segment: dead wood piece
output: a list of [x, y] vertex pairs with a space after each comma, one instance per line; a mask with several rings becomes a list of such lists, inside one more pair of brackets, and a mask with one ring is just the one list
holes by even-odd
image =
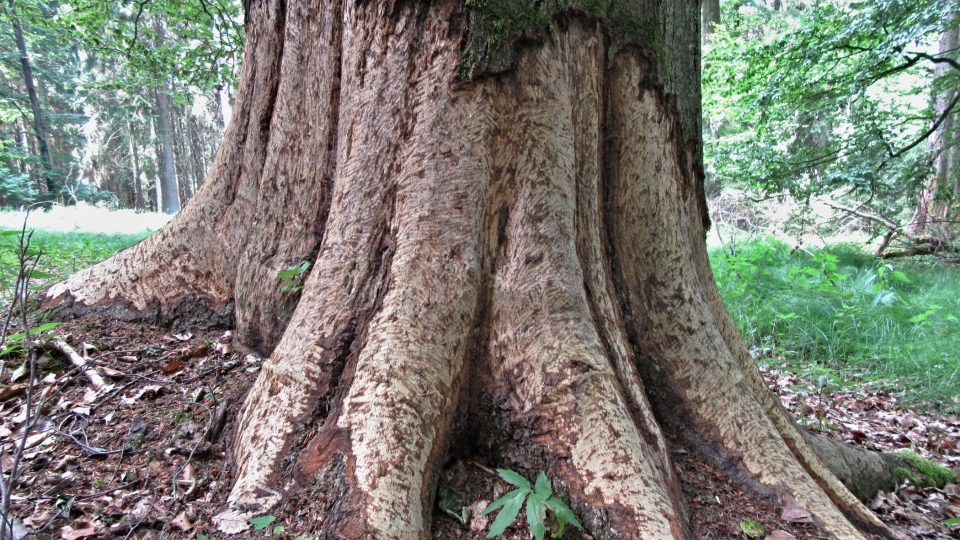
[[92, 367], [87, 365], [87, 359], [82, 356], [61, 338], [54, 338], [47, 341], [47, 344], [61, 353], [76, 367], [82, 370], [84, 374], [93, 386], [98, 389], [102, 388], [105, 384], [104, 380], [100, 374]]
[[21, 394], [29, 387], [29, 383], [20, 383], [6, 386], [0, 388], [0, 402], [8, 400]]
[[231, 399], [225, 399], [220, 403], [211, 420], [207, 432], [205, 433], [205, 437], [209, 442], [214, 443], [218, 440], [221, 433], [224, 428]]

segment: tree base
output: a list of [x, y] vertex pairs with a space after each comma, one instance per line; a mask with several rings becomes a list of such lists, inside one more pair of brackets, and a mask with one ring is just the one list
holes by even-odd
[[[690, 538], [687, 508], [665, 432], [682, 438], [782, 504], [791, 499], [808, 510], [825, 533], [841, 539], [864, 538], [862, 530], [893, 536], [826, 468], [765, 385], [723, 307], [711, 274], [704, 241], [705, 209], [697, 143], [686, 138], [677, 99], [664, 90], [654, 52], [639, 44], [613, 44], [603, 26], [573, 10], [555, 14], [542, 42], [520, 48], [515, 70], [466, 82], [459, 78], [465, 16], [463, 2], [306, 4], [263, 0], [250, 6], [247, 55], [235, 119], [212, 178], [167, 231], [54, 289], [90, 305], [123, 299], [141, 309], [157, 300], [164, 308], [197, 296], [218, 307], [234, 302], [239, 337], [246, 345], [274, 350], [246, 399], [235, 443], [234, 482], [223, 524], [309, 500], [310, 530], [321, 538], [423, 539], [431, 535], [437, 481], [447, 461], [472, 452], [524, 472], [546, 471], [594, 538]], [[276, 274], [293, 256], [314, 262], [299, 297], [287, 296]], [[172, 263], [166, 269], [147, 263], [153, 256]]]

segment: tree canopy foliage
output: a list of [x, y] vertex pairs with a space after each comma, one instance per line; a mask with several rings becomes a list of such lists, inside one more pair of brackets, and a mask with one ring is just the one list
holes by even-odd
[[[159, 165], [157, 114], [158, 92], [173, 103], [172, 119], [175, 161], [181, 199], [187, 199], [200, 183], [217, 147], [228, 114], [223, 109], [236, 82], [243, 45], [243, 14], [240, 0], [191, 0], [171, 2], [144, 0], [22, 0], [0, 3], [0, 122], [0, 206], [19, 206], [42, 200], [69, 203], [81, 200], [104, 201], [131, 207], [156, 206]], [[40, 121], [35, 123], [21, 55], [15, 42], [15, 27], [21, 32], [39, 104]], [[51, 168], [59, 191], [53, 194], [39, 181], [43, 177], [37, 145], [40, 138], [49, 139]]]
[[[956, 27], [960, 3], [955, 0], [883, 0], [871, 1], [828, 0], [769, 2], [723, 2], [723, 20], [711, 37], [704, 60], [705, 153], [713, 185], [748, 187], [768, 193], [787, 192], [802, 200], [816, 194], [835, 193], [889, 215], [909, 215], [926, 178], [931, 175], [934, 158], [957, 140], [952, 134], [934, 142], [935, 135], [948, 117], [956, 115], [960, 71], [956, 51], [939, 51], [940, 36]], [[937, 96], [950, 95], [946, 108], [937, 106]]]

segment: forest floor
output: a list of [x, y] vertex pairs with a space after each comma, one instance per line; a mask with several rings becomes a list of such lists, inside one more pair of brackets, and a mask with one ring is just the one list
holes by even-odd
[[[19, 483], [13, 495], [13, 513], [40, 538], [222, 538], [210, 519], [225, 507], [231, 464], [228, 450], [240, 406], [264, 359], [233, 350], [230, 331], [193, 332], [185, 328], [168, 329], [90, 317], [63, 323], [55, 331], [105, 379], [106, 385], [98, 389], [54, 349], [40, 355], [36, 394], [41, 413], [28, 436]], [[927, 415], [902, 409], [894, 396], [867, 386], [820, 393], [816, 381], [767, 367], [763, 373], [786, 407], [809, 426], [856, 444], [883, 451], [907, 448], [957, 470], [960, 465], [960, 418], [931, 413]], [[763, 524], [770, 538], [822, 538], [800, 508], [784, 508], [734, 484], [703, 458], [674, 444], [673, 454], [690, 508], [693, 536], [699, 539], [744, 538], [740, 523], [751, 519]], [[905, 482], [895, 493], [883, 493], [868, 504], [885, 520], [913, 538], [957, 538], [960, 533], [960, 489], [953, 483], [943, 489], [915, 487]], [[432, 527], [436, 538], [482, 538], [490, 521], [478, 511], [508, 488], [492, 472], [499, 464], [467, 459], [451, 462], [441, 476], [441, 487], [454, 493], [471, 511], [465, 525], [437, 509]], [[25, 435], [16, 427], [24, 421], [26, 408], [22, 386], [28, 375], [16, 370], [16, 361], [8, 363], [0, 390], [0, 436], [5, 470], [12, 464], [11, 449]], [[276, 515], [256, 516], [242, 538], [310, 538], [311, 530], [296, 518], [296, 510], [289, 507]], [[506, 538], [529, 538], [528, 531], [516, 526], [508, 530]], [[570, 528], [565, 538], [580, 538]]]

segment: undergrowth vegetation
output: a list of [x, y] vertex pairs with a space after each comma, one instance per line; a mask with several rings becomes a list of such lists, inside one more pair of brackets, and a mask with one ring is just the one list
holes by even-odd
[[[31, 251], [39, 250], [42, 254], [37, 269], [33, 274], [32, 285], [38, 288], [64, 278], [76, 271], [92, 265], [141, 240], [151, 233], [145, 232], [134, 234], [109, 234], [74, 232], [59, 232], [36, 230], [33, 235], [31, 243]], [[4, 303], [11, 295], [17, 271], [16, 247], [20, 230], [0, 228], [0, 304]]]
[[960, 409], [960, 302], [960, 269], [933, 260], [913, 259], [893, 262], [877, 259], [855, 245], [839, 244], [816, 250], [795, 249], [775, 239], [754, 239], [735, 246], [711, 251], [711, 259], [716, 279], [726, 305], [745, 338], [761, 361], [784, 365], [789, 370], [829, 378], [834, 384], [875, 382], [907, 401], [924, 403], [955, 411]]
[[[930, 260], [914, 259], [891, 262], [879, 260], [855, 245], [839, 244], [822, 249], [796, 250], [781, 241], [768, 239], [755, 239], [710, 252], [714, 274], [727, 307], [748, 343], [762, 362], [781, 365], [789, 370], [831, 380], [831, 385], [872, 382], [894, 392], [906, 402], [922, 402], [955, 412], [960, 409], [960, 296], [960, 268]], [[37, 230], [32, 244], [43, 252], [34, 285], [38, 288], [63, 278], [145, 238], [150, 233], [128, 234], [65, 233]], [[0, 297], [8, 298], [16, 273], [15, 236], [0, 228]]]

